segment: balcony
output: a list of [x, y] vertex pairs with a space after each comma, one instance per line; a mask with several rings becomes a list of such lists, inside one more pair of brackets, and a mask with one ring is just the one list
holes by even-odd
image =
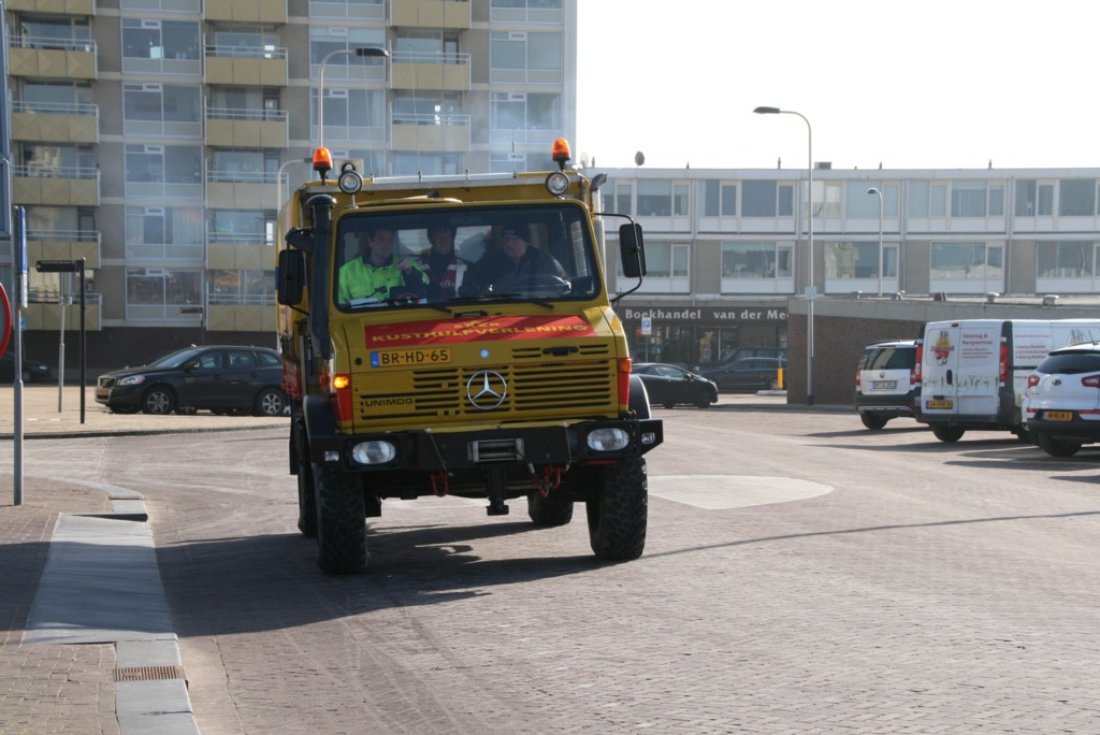
[[96, 11], [95, 0], [8, 0], [6, 7], [7, 11], [38, 13], [93, 16]]
[[396, 0], [391, 3], [391, 24], [396, 27], [439, 29], [455, 29], [464, 30], [470, 28], [471, 3], [466, 0]]
[[287, 148], [289, 144], [289, 128], [287, 112], [225, 108], [208, 108], [206, 114], [206, 144], [212, 146], [243, 148]]
[[392, 87], [396, 89], [413, 90], [468, 91], [471, 85], [470, 78], [470, 53], [450, 54], [441, 53], [397, 53], [393, 55], [391, 67]]
[[[78, 296], [74, 296], [73, 303], [62, 305], [57, 290], [32, 289], [29, 295], [28, 308], [22, 312], [26, 320], [26, 329], [59, 331], [61, 323], [61, 313], [64, 308], [66, 333], [80, 330], [81, 307]], [[85, 328], [89, 331], [99, 331], [101, 327], [101, 318], [102, 296], [97, 293], [85, 293]]]
[[235, 209], [277, 209], [278, 179], [277, 173], [216, 170], [210, 170], [207, 176], [206, 202], [208, 207]]
[[308, 14], [310, 18], [349, 19], [382, 21], [386, 18], [386, 13], [384, 0], [309, 0], [308, 7]]
[[394, 115], [391, 132], [391, 145], [394, 150], [403, 150], [462, 152], [470, 151], [470, 115], [428, 115]]
[[206, 84], [281, 87], [288, 85], [288, 75], [287, 49], [283, 47], [245, 47], [209, 44], [205, 48], [206, 58], [205, 80]]
[[85, 269], [96, 269], [100, 267], [100, 252], [101, 234], [97, 231], [53, 230], [28, 230], [27, 235], [27, 261], [32, 265], [39, 260], [67, 260], [74, 261], [83, 258], [86, 262]]
[[205, 0], [205, 16], [207, 21], [244, 22], [279, 24], [286, 24], [288, 15], [287, 0]]
[[90, 40], [68, 40], [53, 38], [12, 35], [9, 39], [9, 75], [19, 77], [43, 77], [56, 79], [93, 80], [98, 78], [96, 43]]
[[270, 270], [274, 268], [276, 255], [274, 246], [266, 241], [263, 235], [243, 234], [233, 234], [217, 232], [208, 232], [207, 258], [206, 264], [209, 269], [232, 270]]
[[13, 203], [23, 205], [73, 206], [99, 206], [100, 198], [100, 171], [96, 168], [61, 167], [52, 169], [21, 165], [13, 167]]
[[93, 104], [32, 102], [16, 101], [12, 107], [12, 139], [40, 142], [50, 142], [84, 144], [99, 142], [99, 107]]
[[276, 329], [275, 320], [276, 312], [273, 294], [256, 294], [252, 295], [208, 293], [208, 314], [206, 326], [207, 331], [239, 331], [272, 332]]

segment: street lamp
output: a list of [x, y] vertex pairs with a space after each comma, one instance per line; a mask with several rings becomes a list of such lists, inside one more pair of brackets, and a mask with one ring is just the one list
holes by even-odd
[[798, 116], [806, 123], [808, 135], [808, 164], [807, 213], [808, 261], [807, 276], [808, 284], [805, 291], [808, 304], [807, 319], [807, 370], [806, 385], [808, 406], [814, 404], [813, 384], [814, 362], [814, 301], [816, 297], [814, 273], [813, 206], [812, 201], [813, 191], [813, 179], [812, 128], [806, 116], [796, 111], [758, 105], [753, 112], [757, 114], [790, 114]]
[[877, 195], [879, 208], [878, 215], [878, 296], [882, 297], [883, 291], [882, 285], [883, 275], [883, 193], [878, 188], [872, 187], [867, 190], [867, 195]]
[[340, 55], [352, 55], [360, 57], [381, 58], [390, 57], [389, 51], [380, 47], [359, 47], [352, 49], [338, 49], [330, 52], [322, 58], [319, 75], [318, 94], [318, 147], [323, 149], [324, 127], [324, 73], [327, 63], [333, 58]]

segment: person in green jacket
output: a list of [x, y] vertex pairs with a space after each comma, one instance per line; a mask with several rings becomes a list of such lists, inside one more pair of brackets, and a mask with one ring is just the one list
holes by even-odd
[[362, 255], [341, 266], [338, 276], [338, 302], [342, 304], [383, 302], [393, 300], [420, 300], [426, 293], [430, 278], [413, 258], [395, 257], [396, 238], [393, 230], [383, 227], [373, 227], [366, 230], [366, 245]]

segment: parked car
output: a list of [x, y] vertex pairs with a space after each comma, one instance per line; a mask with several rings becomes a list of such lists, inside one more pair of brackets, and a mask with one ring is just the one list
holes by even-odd
[[891, 340], [873, 343], [866, 346], [855, 376], [855, 392], [854, 403], [864, 426], [872, 430], [882, 429], [890, 419], [900, 417], [915, 417], [920, 395], [920, 380], [916, 369], [918, 348], [915, 340]]
[[1022, 417], [1028, 436], [1048, 454], [1057, 457], [1068, 457], [1076, 454], [1083, 444], [1100, 442], [1100, 343], [1093, 342], [1066, 347], [1051, 351], [1029, 376], [1022, 406]]
[[[22, 377], [24, 383], [41, 382], [49, 380], [52, 374], [51, 368], [45, 363], [25, 358], [22, 361]], [[14, 381], [15, 371], [15, 353], [8, 349], [0, 358], [0, 381], [10, 383]]]
[[787, 369], [787, 361], [781, 358], [771, 357], [748, 357], [738, 359], [730, 363], [709, 368], [702, 370], [702, 376], [715, 382], [719, 390], [753, 392], [761, 390], [771, 390], [779, 387], [779, 369]]
[[768, 347], [758, 346], [756, 347], [739, 347], [727, 353], [719, 361], [694, 366], [694, 371], [701, 374], [705, 371], [709, 371], [730, 366], [734, 361], [750, 357], [763, 357], [778, 358], [784, 361], [788, 360], [788, 347]]
[[633, 372], [639, 376], [646, 388], [651, 404], [658, 404], [670, 409], [678, 404], [691, 404], [701, 408], [706, 408], [717, 401], [717, 387], [715, 383], [697, 374], [675, 365], [666, 363], [638, 363], [633, 366]]
[[271, 416], [284, 416], [288, 405], [287, 398], [281, 387], [282, 375], [282, 360], [275, 350], [267, 348], [231, 346], [192, 346], [165, 355], [146, 365], [113, 371], [99, 376], [96, 389], [96, 400], [115, 413], [133, 413], [140, 410], [150, 414], [185, 413], [203, 409], [219, 414], [251, 414]]

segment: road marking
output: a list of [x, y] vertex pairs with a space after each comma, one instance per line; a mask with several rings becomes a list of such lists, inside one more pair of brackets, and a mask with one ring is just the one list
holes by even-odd
[[718, 510], [808, 499], [833, 491], [832, 486], [810, 481], [784, 477], [721, 475], [668, 475], [670, 476], [649, 476], [649, 493], [654, 496], [708, 510]]

